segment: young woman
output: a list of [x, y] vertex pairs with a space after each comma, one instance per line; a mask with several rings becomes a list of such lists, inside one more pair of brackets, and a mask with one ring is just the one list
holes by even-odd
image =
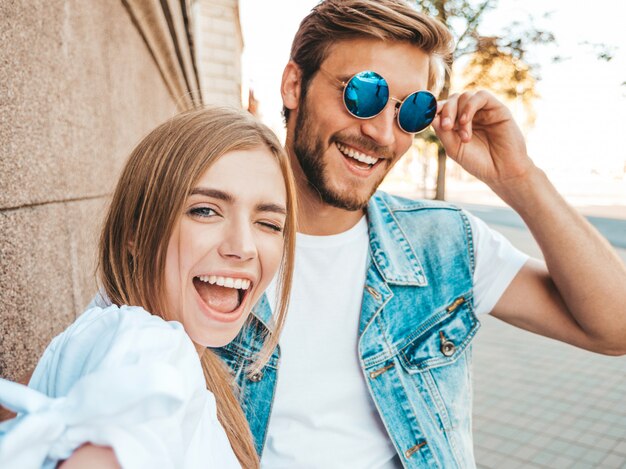
[[181, 114], [155, 129], [136, 147], [121, 174], [100, 239], [98, 276], [102, 289], [93, 306], [48, 346], [27, 387], [0, 380], [0, 403], [18, 413], [17, 417], [0, 425], [0, 467], [76, 467], [86, 460], [108, 467], [233, 467], [256, 468], [259, 464], [247, 423], [234, 395], [228, 373], [207, 347], [219, 347], [231, 341], [245, 324], [250, 311], [276, 273], [279, 292], [273, 329], [248, 372], [259, 370], [275, 348], [286, 310], [292, 271], [295, 234], [295, 191], [287, 156], [272, 132], [246, 113], [222, 108], [197, 110]]

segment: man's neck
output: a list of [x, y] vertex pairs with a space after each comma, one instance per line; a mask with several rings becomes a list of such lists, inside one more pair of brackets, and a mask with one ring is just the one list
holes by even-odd
[[318, 194], [311, 191], [310, 188], [302, 189], [298, 188], [298, 232], [309, 235], [322, 236], [332, 235], [344, 232], [355, 226], [364, 214], [364, 210], [351, 211], [331, 206], [321, 200]]

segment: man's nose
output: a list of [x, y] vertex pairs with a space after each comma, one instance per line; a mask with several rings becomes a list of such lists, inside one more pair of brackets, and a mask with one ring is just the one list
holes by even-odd
[[395, 138], [396, 114], [396, 102], [390, 99], [382, 112], [373, 118], [369, 119], [363, 120], [361, 124], [361, 129], [362, 133], [370, 138], [381, 146], [391, 146], [394, 142]]

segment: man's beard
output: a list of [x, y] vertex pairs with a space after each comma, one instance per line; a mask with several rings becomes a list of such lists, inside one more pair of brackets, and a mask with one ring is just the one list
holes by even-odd
[[[371, 189], [366, 197], [359, 196], [359, 186], [355, 185], [354, 190], [347, 188], [341, 191], [330, 187], [329, 180], [323, 155], [325, 146], [319, 136], [315, 136], [310, 121], [310, 117], [307, 109], [306, 94], [300, 99], [294, 132], [294, 149], [296, 156], [309, 185], [320, 197], [323, 202], [334, 207], [351, 211], [363, 210], [367, 205], [369, 200], [376, 190], [382, 179], [373, 184]], [[360, 142], [364, 147], [369, 148], [373, 146], [371, 142]], [[389, 151], [383, 150], [379, 153], [384, 153]], [[341, 139], [332, 139], [336, 141]]]

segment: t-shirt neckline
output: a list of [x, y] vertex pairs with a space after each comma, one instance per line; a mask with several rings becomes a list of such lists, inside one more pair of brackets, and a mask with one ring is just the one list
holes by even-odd
[[364, 214], [355, 225], [347, 230], [337, 234], [320, 236], [297, 233], [296, 246], [299, 247], [328, 247], [345, 245], [351, 243], [366, 234], [368, 229], [367, 224], [367, 219]]

